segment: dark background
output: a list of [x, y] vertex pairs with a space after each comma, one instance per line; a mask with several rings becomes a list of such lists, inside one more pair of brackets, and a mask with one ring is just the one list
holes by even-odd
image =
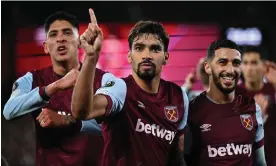
[[[257, 27], [262, 31], [263, 37], [263, 41], [261, 45], [265, 54], [269, 60], [276, 61], [276, 3], [274, 2], [188, 2], [95, 2], [69, 2], [65, 1], [59, 2], [50, 1], [46, 2], [1, 2], [2, 25], [1, 36], [1, 75], [2, 79], [1, 86], [1, 110], [11, 94], [12, 85], [15, 79], [15, 57], [16, 29], [24, 27], [35, 26], [41, 26], [48, 15], [58, 10], [65, 10], [76, 15], [80, 22], [88, 22], [89, 18], [88, 7], [94, 8], [98, 22], [131, 23], [141, 20], [155, 20], [163, 22], [184, 23], [217, 23], [220, 27], [221, 33], [221, 37], [224, 38], [225, 30], [229, 27]], [[7, 122], [2, 116], [1, 120], [2, 126], [2, 164], [4, 164], [3, 156], [9, 163], [9, 165], [19, 166], [20, 165], [34, 165], [35, 148], [34, 129], [31, 118], [27, 116]]]

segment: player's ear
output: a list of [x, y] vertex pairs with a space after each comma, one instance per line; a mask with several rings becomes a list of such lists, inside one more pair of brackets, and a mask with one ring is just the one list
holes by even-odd
[[128, 58], [128, 63], [132, 63], [131, 58], [131, 50], [129, 50], [128, 53], [128, 57], [127, 60]]
[[44, 52], [47, 54], [49, 54], [49, 52], [47, 46], [46, 41], [43, 41]]
[[206, 61], [204, 62], [204, 66], [205, 72], [209, 75], [211, 75], [211, 70], [210, 65], [208, 61]]
[[170, 56], [168, 52], [165, 52], [165, 56], [164, 60], [163, 65], [166, 65], [168, 62], [169, 56]]

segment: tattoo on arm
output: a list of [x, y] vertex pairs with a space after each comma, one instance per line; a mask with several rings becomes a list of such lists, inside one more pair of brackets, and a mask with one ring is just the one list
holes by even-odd
[[70, 115], [64, 115], [65, 120], [65, 124], [69, 125], [73, 123], [76, 123], [76, 120]]

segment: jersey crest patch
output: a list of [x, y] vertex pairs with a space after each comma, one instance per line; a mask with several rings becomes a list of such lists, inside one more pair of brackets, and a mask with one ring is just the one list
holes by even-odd
[[102, 86], [104, 87], [111, 87], [116, 83], [113, 81], [109, 81]]
[[242, 114], [244, 115], [240, 115], [241, 122], [244, 127], [248, 130], [251, 131], [253, 128], [253, 121], [251, 115], [247, 114]]
[[178, 119], [178, 111], [177, 106], [166, 106], [165, 108], [164, 106], [164, 111], [167, 118], [169, 120], [173, 122], [176, 122]]

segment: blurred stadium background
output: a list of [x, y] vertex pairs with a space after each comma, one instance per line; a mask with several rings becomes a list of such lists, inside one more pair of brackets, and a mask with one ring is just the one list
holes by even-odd
[[[13, 83], [18, 76], [30, 70], [42, 68], [51, 64], [49, 56], [44, 54], [42, 43], [45, 38], [43, 26], [44, 21], [48, 15], [58, 10], [65, 10], [77, 16], [80, 23], [80, 34], [86, 29], [89, 19], [88, 7], [94, 8], [98, 22], [104, 33], [105, 39], [98, 67], [111, 72], [120, 77], [127, 76], [130, 72], [130, 67], [126, 61], [126, 57], [128, 49], [127, 38], [130, 29], [138, 20], [156, 20], [162, 22], [170, 35], [170, 43], [169, 47], [170, 55], [169, 63], [164, 69], [163, 78], [174, 82], [179, 85], [183, 84], [185, 76], [190, 72], [194, 70], [199, 59], [204, 56], [209, 43], [217, 39], [223, 38], [227, 38], [237, 42], [240, 46], [247, 45], [253, 45], [260, 46], [268, 60], [276, 61], [276, 2], [270, 2], [163, 2], [84, 2], [73, 2], [65, 1], [59, 2], [49, 1], [47, 2], [1, 2], [1, 29], [2, 27], [1, 36], [1, 75], [2, 79], [1, 86], [1, 110], [9, 97]], [[2, 164], [4, 164], [4, 157], [10, 165], [33, 165], [34, 161], [34, 129], [31, 118], [27, 116], [7, 123], [2, 116], [2, 137], [1, 141], [2, 149]], [[202, 89], [200, 83], [196, 83], [194, 89]], [[82, 60], [82, 51], [78, 57]]]

